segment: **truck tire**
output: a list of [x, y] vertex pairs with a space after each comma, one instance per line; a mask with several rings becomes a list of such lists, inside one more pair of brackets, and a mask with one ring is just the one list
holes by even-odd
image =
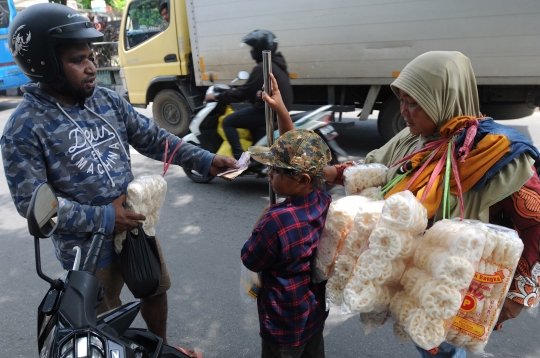
[[174, 90], [169, 89], [158, 92], [153, 101], [153, 112], [154, 120], [164, 129], [171, 133], [181, 137], [187, 134], [189, 130], [189, 124], [191, 120], [191, 114], [192, 112], [188, 104], [182, 95]]
[[406, 127], [404, 119], [400, 112], [400, 107], [399, 100], [395, 96], [391, 96], [384, 101], [381, 107], [378, 117], [377, 124], [379, 133], [384, 142], [387, 142], [394, 136]]
[[480, 104], [480, 109], [481, 113], [493, 118], [493, 119], [498, 120], [516, 119], [531, 116], [536, 108], [534, 106], [527, 103], [487, 103], [483, 104]]

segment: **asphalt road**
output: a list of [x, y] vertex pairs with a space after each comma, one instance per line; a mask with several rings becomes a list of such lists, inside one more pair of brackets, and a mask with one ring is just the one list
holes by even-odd
[[[241, 303], [239, 295], [240, 250], [260, 212], [267, 203], [268, 183], [263, 179], [238, 178], [231, 182], [216, 180], [204, 185], [191, 182], [179, 167], [171, 167], [167, 173], [168, 191], [157, 232], [162, 244], [166, 261], [174, 283], [169, 292], [169, 340], [171, 344], [194, 347], [206, 357], [258, 357], [260, 350], [256, 305]], [[0, 357], [37, 357], [36, 309], [48, 287], [36, 274], [32, 239], [28, 233], [25, 221], [17, 214], [9, 194], [4, 175], [0, 175], [0, 273]], [[390, 324], [378, 331], [365, 335], [356, 315], [341, 315], [338, 310], [332, 309], [324, 331], [327, 356], [331, 358], [374, 357], [419, 357], [412, 344], [400, 345], [393, 336]], [[493, 334], [486, 350], [496, 357], [540, 357], [539, 321], [524, 312], [520, 317], [505, 324], [503, 330]], [[377, 132], [375, 120], [360, 121], [346, 117], [355, 124], [354, 128], [340, 131], [339, 144], [354, 157], [358, 157], [383, 144]], [[536, 145], [540, 145], [540, 113], [536, 112], [533, 116], [520, 120], [504, 121], [532, 139]], [[43, 270], [52, 277], [59, 277], [63, 272], [53, 253], [52, 244], [49, 240], [41, 240]], [[162, 173], [163, 164], [132, 154], [135, 175]], [[0, 132], [18, 99], [14, 98], [0, 98]], [[344, 195], [342, 188], [334, 188], [331, 194], [336, 198]], [[121, 297], [126, 302], [134, 299], [126, 288]], [[137, 318], [133, 326], [144, 326], [142, 319]], [[152, 115], [148, 109], [141, 112]]]

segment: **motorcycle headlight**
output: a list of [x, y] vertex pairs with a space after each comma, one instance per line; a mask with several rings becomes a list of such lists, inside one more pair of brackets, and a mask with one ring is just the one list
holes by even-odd
[[73, 335], [61, 345], [60, 352], [60, 358], [106, 358], [103, 340], [95, 334], [91, 332], [85, 332], [83, 333], [77, 333]]

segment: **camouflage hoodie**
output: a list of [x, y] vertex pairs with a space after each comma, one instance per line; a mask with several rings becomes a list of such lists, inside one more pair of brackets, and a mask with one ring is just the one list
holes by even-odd
[[[10, 193], [20, 215], [25, 217], [33, 191], [41, 183], [47, 181], [52, 184], [59, 198], [59, 226], [53, 237], [57, 257], [65, 269], [71, 268], [74, 259], [73, 246], [83, 246], [82, 263], [89, 248], [91, 233], [103, 227], [108, 235], [98, 267], [102, 268], [114, 261], [113, 238], [115, 215], [111, 202], [126, 192], [127, 184], [134, 179], [130, 164], [129, 145], [145, 156], [162, 161], [165, 147], [165, 139], [169, 139], [169, 157], [180, 139], [160, 128], [157, 123], [135, 111], [131, 105], [114, 92], [98, 86], [91, 97], [86, 100], [85, 109], [61, 102], [41, 90], [36, 83], [23, 86], [24, 98], [7, 121], [1, 141], [3, 164]], [[182, 143], [173, 159], [173, 163], [207, 174], [214, 155], [187, 143]]]

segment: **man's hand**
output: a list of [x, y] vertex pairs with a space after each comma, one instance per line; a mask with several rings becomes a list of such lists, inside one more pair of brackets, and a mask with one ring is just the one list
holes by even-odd
[[521, 312], [522, 311], [524, 306], [508, 298], [506, 298], [503, 304], [497, 323], [497, 325], [501, 324], [506, 321], [510, 319], [516, 318]]
[[115, 221], [114, 232], [115, 234], [134, 229], [138, 227], [138, 222], [146, 220], [146, 217], [143, 215], [131, 212], [125, 209], [123, 205], [126, 200], [126, 195], [123, 195], [118, 198], [114, 200], [112, 204], [115, 212]]
[[214, 94], [212, 93], [206, 95], [204, 101], [207, 102], [211, 102], [216, 101], [216, 98]]
[[217, 155], [215, 155], [212, 161], [210, 169], [210, 174], [211, 174], [215, 176], [220, 173], [228, 170], [233, 169], [239, 168], [235, 159], [227, 156]]

